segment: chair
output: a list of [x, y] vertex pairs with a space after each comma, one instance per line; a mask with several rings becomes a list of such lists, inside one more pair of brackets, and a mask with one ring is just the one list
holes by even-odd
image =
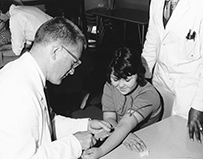
[[[85, 12], [86, 29], [86, 31], [85, 31], [88, 44], [88, 48], [92, 48], [95, 49], [96, 47], [96, 16], [88, 12]], [[94, 32], [93, 30], [94, 28]]]
[[[96, 18], [96, 16], [91, 13], [87, 11], [85, 12], [86, 30], [86, 37], [88, 41], [88, 47], [91, 48], [96, 48], [96, 45], [98, 45], [102, 44], [105, 33], [108, 27], [108, 29], [110, 29], [117, 43], [119, 43], [118, 37], [117, 37], [116, 33], [115, 28], [114, 28], [111, 20], [107, 18], [100, 18], [97, 25]], [[112, 0], [108, 1], [109, 6], [105, 9], [111, 9], [109, 10], [115, 9], [115, 0]], [[98, 28], [95, 27], [98, 25]]]
[[[0, 52], [0, 68], [2, 68], [4, 66], [8, 63], [18, 58], [19, 58], [19, 56], [13, 55], [14, 56], [10, 55], [7, 55], [3, 53], [5, 51], [3, 50], [1, 51]], [[5, 50], [10, 52], [12, 52], [8, 54], [14, 54], [12, 50], [13, 49], [8, 49], [10, 50]]]

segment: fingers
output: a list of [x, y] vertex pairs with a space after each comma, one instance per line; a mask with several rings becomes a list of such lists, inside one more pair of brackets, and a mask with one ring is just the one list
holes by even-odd
[[100, 126], [105, 130], [109, 132], [111, 130], [111, 126], [108, 122], [104, 121], [102, 121], [100, 122], [104, 125]]
[[111, 124], [108, 122], [102, 120], [101, 122], [109, 128], [111, 128]]
[[199, 143], [202, 143], [201, 136], [202, 134], [203, 136], [203, 112], [195, 109], [194, 108], [190, 108], [188, 118], [188, 122], [189, 136], [192, 141], [194, 141], [194, 135], [195, 137]]
[[93, 153], [92, 150], [93, 149], [89, 149], [83, 152], [85, 153], [82, 154], [87, 155], [91, 155]]
[[83, 144], [83, 150], [87, 150], [95, 145], [97, 141], [96, 140], [93, 136], [90, 140], [92, 141], [89, 142], [88, 140], [84, 146]]
[[199, 120], [197, 120], [197, 122], [198, 128], [201, 133], [203, 133], [203, 129], [201, 124]]
[[91, 135], [88, 140], [88, 135], [87, 138], [86, 145], [84, 149], [85, 150], [86, 150], [92, 147], [96, 144], [97, 141], [93, 135], [91, 133]]
[[203, 130], [201, 125], [199, 121], [198, 120], [190, 122], [188, 126], [189, 128], [189, 136], [192, 141], [194, 141], [194, 135], [195, 137], [199, 143], [202, 143], [201, 138], [201, 134], [203, 134]]
[[91, 139], [90, 147], [93, 147], [96, 143], [97, 141], [93, 135]]
[[98, 159], [99, 157], [97, 151], [98, 153], [98, 149], [96, 148], [92, 148], [90, 149], [89, 149], [83, 152], [82, 156], [84, 156], [81, 158], [86, 159]]
[[90, 132], [86, 131], [84, 132], [78, 132], [73, 135], [78, 139], [78, 140], [80, 143], [82, 147], [82, 150], [86, 150], [90, 148], [91, 147], [92, 147], [96, 144], [96, 140], [94, 136]]
[[139, 138], [134, 136], [133, 138], [130, 138], [123, 142], [125, 143], [123, 143], [126, 147], [127, 148], [132, 151], [135, 150], [133, 151], [141, 152], [145, 150], [147, 148], [144, 142]]
[[139, 138], [137, 138], [137, 140], [140, 144], [142, 148], [146, 149], [147, 147], [145, 143]]
[[95, 130], [99, 130], [103, 129], [107, 131], [110, 131], [111, 130], [111, 126], [108, 122], [104, 121], [95, 120], [91, 120], [90, 122], [89, 120], [89, 129], [90, 131]]
[[196, 124], [195, 135], [198, 142], [201, 143], [202, 143], [201, 138], [202, 131], [202, 127], [200, 121], [198, 120], [197, 119]]
[[138, 142], [126, 142], [122, 143], [126, 146], [126, 148], [130, 150], [131, 151], [142, 152], [146, 149]]
[[94, 135], [97, 140], [100, 139], [101, 141], [110, 135], [111, 133], [107, 131], [103, 130], [99, 133]]
[[194, 140], [194, 126], [191, 124], [188, 125], [189, 131], [189, 137], [193, 142]]

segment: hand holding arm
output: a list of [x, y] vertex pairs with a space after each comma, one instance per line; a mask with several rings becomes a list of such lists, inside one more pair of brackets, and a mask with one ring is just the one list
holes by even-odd
[[[91, 151], [92, 152], [87, 151], [89, 156], [93, 156], [96, 155], [98, 157], [104, 156], [105, 155], [111, 151], [120, 144], [122, 143], [122, 142], [133, 128], [137, 125], [138, 122], [134, 116], [132, 116], [128, 113], [124, 115], [122, 119], [121, 119], [113, 132], [105, 141], [96, 151], [100, 151], [99, 152], [95, 152], [95, 150]], [[141, 139], [140, 142], [141, 144]], [[144, 148], [143, 149], [144, 151]]]
[[108, 131], [108, 133], [111, 129], [111, 125], [107, 122], [98, 120], [89, 120], [88, 127], [88, 129], [91, 133], [96, 134], [100, 133], [102, 130]]
[[96, 134], [102, 131], [103, 130], [108, 131], [109, 133], [110, 129], [110, 124], [104, 121], [96, 120], [89, 120], [88, 125], [88, 131], [80, 132], [78, 132], [74, 134], [75, 136], [79, 141], [82, 147], [82, 150], [86, 150], [90, 148], [91, 147], [96, 144], [96, 140], [94, 136]]
[[197, 110], [193, 108], [191, 108], [189, 112], [188, 118], [188, 122], [189, 136], [191, 140], [194, 140], [194, 134], [196, 138], [199, 143], [203, 142], [202, 141], [201, 137], [201, 133], [203, 136], [203, 112]]
[[96, 144], [96, 140], [92, 134], [90, 133], [92, 132], [86, 131], [82, 132], [78, 132], [73, 135], [77, 138], [81, 145], [82, 149], [82, 150], [86, 150], [90, 148], [91, 147]]

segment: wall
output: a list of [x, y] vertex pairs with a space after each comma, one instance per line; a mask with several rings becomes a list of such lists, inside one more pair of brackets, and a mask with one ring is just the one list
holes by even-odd
[[[119, 8], [132, 8], [144, 10], [148, 10], [149, 6], [150, 0], [115, 0], [116, 4], [116, 7]], [[100, 2], [101, 4], [103, 0], [85, 0], [85, 10], [91, 9], [92, 8], [97, 7], [97, 6]]]
[[85, 10], [88, 10], [96, 7], [100, 5], [100, 4], [104, 4], [106, 0], [84, 0], [85, 2]]
[[20, 4], [24, 3], [26, 5], [32, 5], [37, 7], [43, 11], [45, 12], [46, 11], [45, 6], [44, 4], [45, 0], [13, 0], [16, 2]]
[[144, 10], [148, 10], [149, 6], [150, 0], [116, 0], [116, 7], [119, 8], [132, 8]]

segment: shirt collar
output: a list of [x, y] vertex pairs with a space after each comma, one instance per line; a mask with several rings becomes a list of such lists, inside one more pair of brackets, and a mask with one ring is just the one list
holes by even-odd
[[12, 15], [15, 13], [15, 9], [18, 7], [16, 5], [12, 4], [9, 9], [9, 14]]
[[33, 57], [29, 52], [27, 52], [22, 55], [26, 55], [30, 57], [30, 60], [32, 60], [32, 64], [35, 65], [32, 67], [36, 68], [36, 70], [38, 73], [42, 82], [43, 87], [46, 87], [46, 80], [44, 75], [42, 71], [37, 63]]

